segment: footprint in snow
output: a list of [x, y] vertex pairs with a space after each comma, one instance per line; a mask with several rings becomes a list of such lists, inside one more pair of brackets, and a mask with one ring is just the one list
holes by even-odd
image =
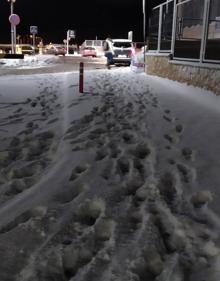
[[71, 202], [75, 199], [86, 190], [86, 185], [82, 183], [73, 184], [70, 182], [64, 186], [55, 196], [54, 194], [53, 200], [61, 204], [66, 204]]
[[130, 168], [130, 163], [128, 158], [124, 156], [123, 156], [117, 160], [117, 169], [120, 175], [121, 174], [123, 176], [124, 176], [129, 173], [131, 166]]
[[80, 176], [88, 170], [89, 166], [88, 164], [80, 164], [82, 165], [77, 165], [72, 171], [71, 175], [69, 179], [69, 181], [73, 181], [80, 177]]
[[95, 159], [96, 161], [100, 161], [103, 160], [107, 155], [108, 157], [108, 150], [105, 148], [101, 148], [97, 150], [96, 153]]
[[178, 142], [178, 140], [176, 136], [174, 135], [169, 134], [165, 134], [164, 137], [167, 141], [169, 141], [170, 144], [174, 144]]
[[186, 147], [184, 148], [183, 148], [181, 152], [183, 157], [186, 159], [184, 160], [192, 160], [193, 156], [193, 152], [191, 148], [187, 147]]
[[136, 157], [140, 159], [144, 159], [148, 156], [150, 155], [151, 151], [147, 143], [139, 143], [141, 144], [137, 144], [135, 148], [132, 152], [132, 154]]
[[8, 233], [8, 232], [12, 231], [16, 228], [26, 223], [30, 220], [36, 217], [41, 218], [45, 216], [47, 212], [47, 209], [48, 208], [40, 206], [42, 207], [37, 207], [31, 210], [25, 212], [18, 216], [13, 220], [9, 223], [1, 228], [0, 230], [0, 234]]
[[163, 119], [169, 122], [172, 122], [173, 120], [170, 116], [164, 115], [163, 114]]
[[179, 163], [177, 163], [177, 168], [180, 174], [181, 179], [183, 182], [188, 183], [194, 180], [196, 176], [195, 170], [192, 168], [190, 168], [183, 164]]
[[182, 133], [184, 128], [183, 127], [181, 124], [177, 124], [179, 125], [176, 125], [175, 129], [177, 133], [181, 134]]

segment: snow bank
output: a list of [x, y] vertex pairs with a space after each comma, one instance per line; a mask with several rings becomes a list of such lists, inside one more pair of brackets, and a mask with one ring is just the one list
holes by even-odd
[[144, 64], [145, 66], [144, 57], [144, 52], [142, 51], [140, 52], [136, 53], [138, 54], [133, 55], [131, 59], [131, 63], [130, 67], [133, 72], [139, 73], [144, 72]]
[[15, 68], [22, 69], [37, 68], [44, 67], [57, 62], [58, 58], [54, 56], [45, 55], [41, 55], [31, 56], [26, 55], [25, 54], [24, 59], [1, 59], [0, 64], [0, 68]]

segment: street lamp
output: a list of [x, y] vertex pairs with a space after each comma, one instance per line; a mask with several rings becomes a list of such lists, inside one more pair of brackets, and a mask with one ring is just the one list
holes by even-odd
[[143, 0], [143, 34], [144, 50], [144, 68], [145, 66], [146, 60], [145, 56], [146, 46], [146, 9], [145, 0]]
[[[16, 53], [16, 26], [11, 23], [11, 48], [12, 54]], [[10, 2], [10, 14], [12, 15], [14, 12], [14, 3], [17, 1], [15, 0], [8, 0], [6, 1]]]
[[146, 10], [145, 5], [146, 7], [145, 3], [145, 0], [143, 0], [143, 40], [145, 43], [146, 39], [145, 40], [146, 33]]

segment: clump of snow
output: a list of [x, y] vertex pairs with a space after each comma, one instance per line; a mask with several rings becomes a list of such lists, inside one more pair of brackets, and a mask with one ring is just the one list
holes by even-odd
[[110, 219], [106, 218], [102, 218], [95, 226], [95, 233], [96, 239], [103, 241], [109, 240], [112, 237], [114, 228], [114, 221]]
[[132, 56], [131, 61], [130, 67], [133, 72], [138, 73], [144, 72], [145, 67], [144, 54], [144, 50], [141, 51]]
[[89, 249], [83, 248], [78, 248], [72, 245], [68, 245], [64, 250], [63, 255], [63, 267], [66, 274], [71, 276], [75, 274], [78, 268], [90, 261], [92, 258], [92, 253]]
[[35, 217], [41, 218], [45, 216], [47, 212], [47, 207], [43, 206], [38, 206], [31, 210], [31, 214], [34, 218]]
[[213, 200], [213, 197], [210, 191], [200, 191], [198, 192], [192, 196], [191, 201], [195, 208], [197, 208], [201, 207], [210, 202]]
[[79, 210], [78, 215], [83, 222], [84, 220], [89, 222], [94, 220], [94, 221], [104, 212], [105, 208], [105, 204], [103, 200], [101, 199], [96, 199], [92, 200], [87, 200], [81, 204]]

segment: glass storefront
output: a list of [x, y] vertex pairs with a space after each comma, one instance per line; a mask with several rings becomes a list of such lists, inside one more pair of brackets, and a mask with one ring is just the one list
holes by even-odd
[[154, 9], [150, 18], [149, 28], [149, 32], [148, 41], [149, 49], [152, 50], [167, 51], [171, 50], [172, 35], [173, 13], [173, 9], [174, 5], [173, 1], [168, 1], [170, 2], [165, 3]]
[[186, 58], [195, 59], [199, 59], [200, 57], [201, 44], [203, 28], [204, 3], [204, 0], [191, 0], [189, 1], [183, 1], [177, 4], [176, 25], [174, 57]]
[[173, 15], [174, 4], [173, 0], [172, 2], [165, 3], [162, 7], [162, 17], [161, 34], [160, 49], [161, 51], [166, 50], [171, 50], [172, 36]]
[[206, 45], [205, 59], [208, 60], [220, 60], [220, 0], [211, 0], [210, 3], [209, 14], [208, 25], [208, 29]]
[[149, 30], [148, 45], [149, 49], [152, 50], [157, 50], [158, 46], [159, 27], [159, 18], [160, 10], [161, 9], [157, 8], [155, 9], [154, 9], [150, 18]]
[[170, 0], [156, 7], [153, 11], [149, 27], [149, 50], [160, 52], [172, 52], [174, 59], [192, 60], [202, 62], [220, 62], [220, 0]]

